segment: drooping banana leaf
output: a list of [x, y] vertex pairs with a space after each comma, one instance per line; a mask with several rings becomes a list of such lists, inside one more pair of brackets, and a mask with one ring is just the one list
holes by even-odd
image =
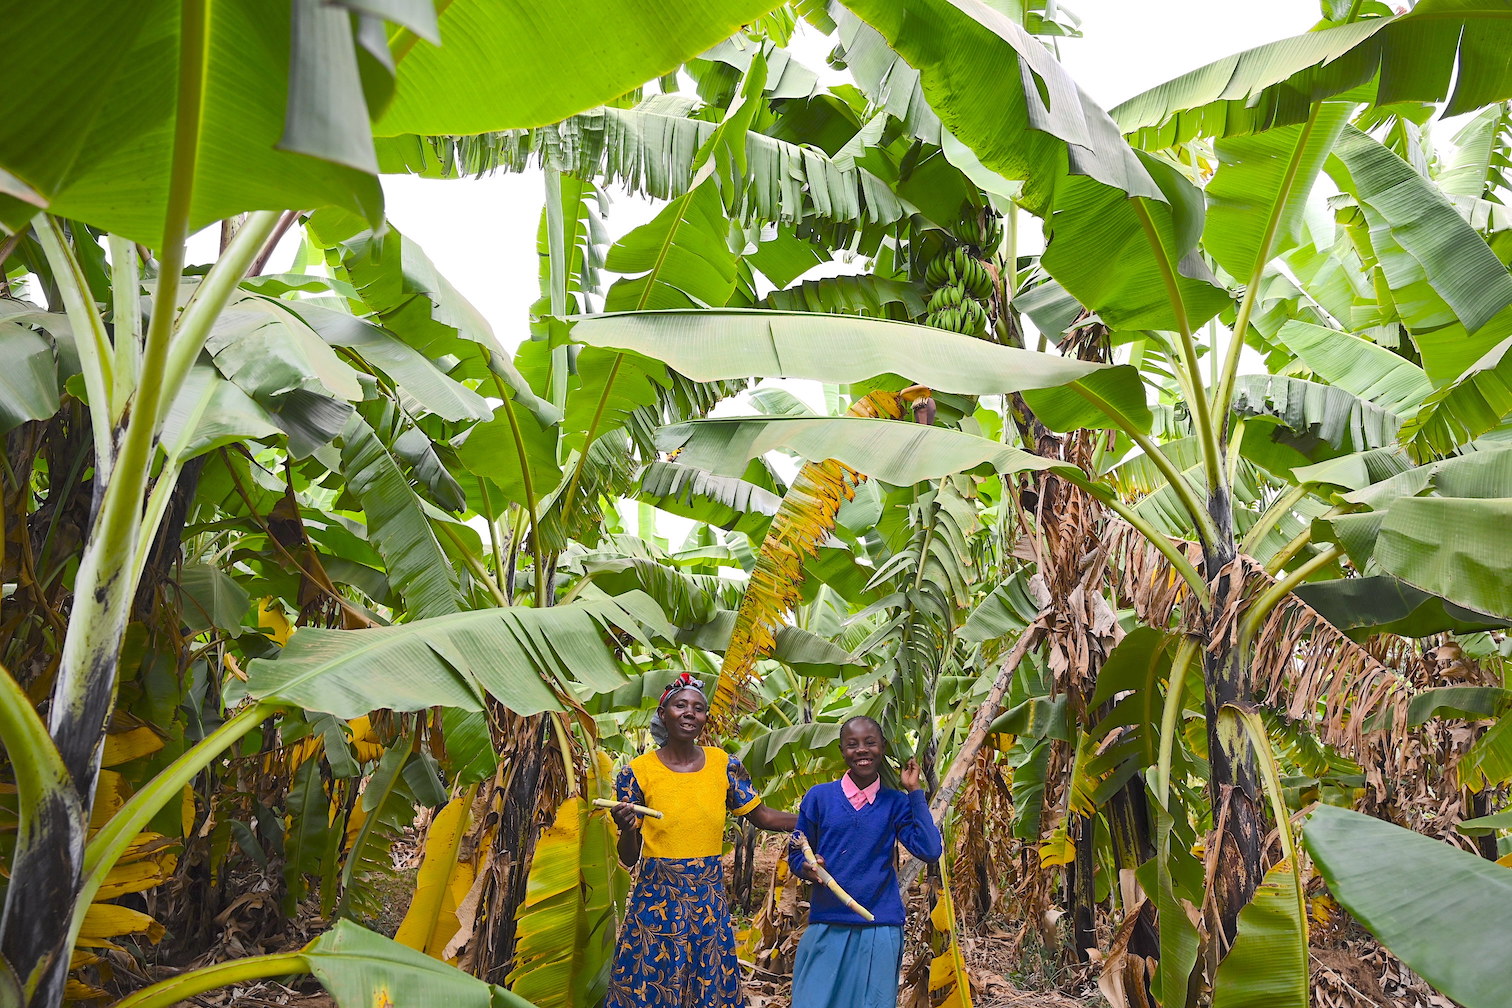
[[1379, 106], [1409, 100], [1436, 102], [1449, 99], [1446, 116], [1469, 111], [1512, 94], [1512, 83], [1497, 55], [1512, 45], [1512, 28], [1505, 19], [1505, 8], [1496, 0], [1426, 0], [1398, 18], [1376, 18], [1330, 27], [1270, 43], [1228, 56], [1168, 81], [1115, 107], [1111, 114], [1125, 133], [1136, 133], [1139, 145], [1151, 150], [1176, 145], [1197, 135], [1222, 136], [1254, 132], [1307, 119], [1312, 103], [1366, 86], [1363, 94]]
[[601, 690], [613, 688], [625, 680], [607, 640], [615, 629], [647, 645], [654, 636], [669, 641], [673, 631], [656, 605], [639, 592], [613, 598], [586, 600], [544, 609], [518, 607], [475, 611], [362, 630], [301, 629], [275, 659], [256, 659], [248, 664], [247, 692], [255, 698], [274, 698], [312, 710], [325, 711], [348, 719], [376, 709], [410, 711], [439, 706], [481, 711], [486, 692], [520, 715], [560, 709], [557, 693], [579, 683]]
[[737, 377], [794, 377], [848, 385], [891, 371], [935, 391], [983, 395], [1022, 391], [1044, 423], [1058, 430], [1104, 425], [1115, 415], [1145, 431], [1151, 421], [1138, 371], [1128, 366], [1112, 366], [1012, 348], [931, 327], [880, 319], [820, 316], [812, 314], [727, 310], [703, 312], [627, 312], [574, 319], [573, 337], [589, 344], [625, 350], [658, 361], [695, 380], [706, 381]]
[[[1190, 329], [1213, 316], [1228, 300], [1193, 252], [1202, 229], [1202, 194], [1169, 165], [1139, 155], [1126, 144], [1108, 114], [1087, 97], [1043, 45], [1006, 14], [979, 0], [845, 0], [845, 6], [887, 40], [888, 46], [918, 71], [918, 88], [946, 127], [940, 142], [969, 148], [976, 184], [1024, 180], [1018, 204], [1046, 222], [1047, 245], [1041, 265], [1082, 303], [1114, 328]], [[1118, 270], [1104, 268], [1108, 261], [1118, 261]]]
[[1512, 903], [1512, 871], [1438, 841], [1356, 812], [1320, 804], [1305, 826], [1305, 842], [1333, 896], [1398, 957], [1436, 988], [1467, 1008], [1499, 1008], [1506, 1003], [1506, 976], [1502, 964], [1509, 907]]
[[[677, 0], [652, 8], [622, 0], [590, 0], [586, 3], [551, 0], [525, 7], [466, 0], [448, 5], [439, 17], [440, 46], [408, 39], [413, 46], [399, 64], [393, 100], [375, 127], [376, 134], [470, 134], [550, 123], [629, 92], [723, 40], [776, 5], [768, 0]], [[584, 25], [594, 26], [594, 40], [584, 37]]]
[[421, 618], [457, 613], [467, 606], [458, 572], [445, 553], [420, 500], [392, 456], [366, 421], [354, 412], [343, 433], [342, 462], [350, 489], [365, 511], [369, 539], [384, 558], [389, 581], [415, 615]]

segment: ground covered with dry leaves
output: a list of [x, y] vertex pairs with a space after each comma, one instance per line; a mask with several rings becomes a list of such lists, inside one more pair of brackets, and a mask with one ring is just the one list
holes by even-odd
[[[1043, 945], [1038, 929], [1007, 919], [983, 921], [961, 935], [962, 952], [971, 978], [973, 1008], [1115, 1008], [1098, 992], [1096, 964], [1068, 963], [1060, 948]], [[1318, 1008], [1454, 1008], [1453, 1002], [1434, 992], [1330, 902], [1315, 924], [1312, 954], [1313, 1003]], [[791, 961], [801, 930], [805, 904], [790, 890], [778, 911], [774, 939], [752, 956], [742, 946], [748, 1008], [787, 1008], [790, 1002]], [[233, 957], [291, 950], [304, 944], [326, 925], [310, 909], [277, 933], [255, 934], [232, 923], [255, 909], [257, 886], [221, 915], [222, 940], [200, 965]], [[334, 1008], [331, 999], [307, 978], [295, 987], [272, 981], [242, 984], [196, 997], [184, 1004], [208, 1008]], [[736, 927], [749, 939], [752, 925], [770, 924], [770, 891], [782, 842], [774, 838], [757, 845], [748, 905], [733, 899]], [[393, 898], [382, 919], [363, 922], [382, 933], [394, 934], [418, 863], [418, 838], [413, 830], [394, 850]], [[927, 957], [917, 927], [911, 927], [904, 963], [917, 980]], [[927, 997], [911, 991], [905, 982], [900, 1008], [931, 1008]], [[923, 895], [916, 886], [910, 902], [909, 920], [919, 923], [926, 915]], [[149, 968], [150, 979], [160, 979], [174, 970]]]

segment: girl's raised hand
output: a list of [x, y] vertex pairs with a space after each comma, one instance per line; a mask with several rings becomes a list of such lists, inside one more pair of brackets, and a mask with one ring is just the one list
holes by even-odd
[[904, 766], [901, 772], [900, 781], [905, 790], [912, 792], [920, 789], [921, 772], [916, 759], [911, 757]]

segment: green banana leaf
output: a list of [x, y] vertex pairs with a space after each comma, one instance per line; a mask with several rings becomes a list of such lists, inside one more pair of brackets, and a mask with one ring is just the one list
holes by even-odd
[[1501, 619], [1512, 619], [1512, 570], [1506, 562], [1505, 542], [1512, 519], [1512, 497], [1489, 499], [1435, 497], [1418, 497], [1399, 500], [1384, 514], [1373, 555], [1382, 569], [1410, 585], [1459, 605]]
[[616, 313], [574, 318], [573, 338], [592, 345], [629, 351], [656, 360], [693, 379], [703, 381], [740, 377], [795, 377], [845, 385], [891, 371], [936, 391], [981, 395], [1042, 390], [1026, 397], [1045, 423], [1059, 430], [1105, 425], [1113, 415], [1146, 431], [1152, 422], [1139, 374], [1133, 367], [1099, 364], [1008, 347], [931, 327], [880, 319], [726, 309], [721, 311]]
[[[163, 246], [181, 73], [180, 48], [187, 42], [179, 7], [171, 4], [102, 7], [88, 0], [63, 0], [45, 5], [21, 4], [8, 13], [10, 98], [17, 111], [0, 126], [0, 220], [13, 230], [42, 208], [159, 249]], [[189, 231], [252, 209], [338, 205], [375, 222], [381, 218], [383, 199], [376, 175], [331, 159], [331, 149], [312, 157], [281, 146], [288, 106], [293, 6], [237, 0], [217, 5], [205, 28], [203, 59], [193, 60], [204, 72], [197, 92], [197, 137]], [[359, 89], [351, 106], [356, 68], [338, 87], [305, 91], [306, 111], [333, 124], [368, 115]], [[88, 76], [73, 72], [77, 66], [89, 66]]]
[[1219, 967], [1213, 989], [1213, 1008], [1309, 1008], [1308, 958], [1304, 922], [1298, 920], [1299, 895], [1292, 866], [1282, 863], [1268, 871], [1249, 904], [1241, 911], [1234, 945]]
[[397, 1006], [442, 1003], [461, 1008], [535, 1008], [529, 1001], [505, 989], [479, 980], [448, 964], [343, 919], [299, 952], [311, 971], [331, 995], [340, 1008], [371, 1008], [382, 1003]]
[[[1437, 385], [1459, 377], [1512, 331], [1512, 274], [1442, 192], [1389, 149], [1355, 127], [1345, 128], [1334, 151], [1349, 173], [1338, 181], [1357, 198], [1370, 226], [1370, 234], [1392, 290], [1429, 288], [1451, 314], [1404, 318], [1420, 352], [1426, 374]], [[1386, 269], [1393, 244], [1403, 249], [1409, 258], [1395, 260], [1402, 265]]]
[[353, 413], [342, 435], [342, 465], [351, 491], [363, 508], [369, 539], [383, 557], [390, 584], [400, 595], [410, 612], [421, 619], [462, 611], [467, 605], [459, 574], [442, 547], [421, 502], [401, 469], [371, 427], [358, 414]]
[[626, 681], [607, 638], [615, 628], [648, 646], [653, 637], [670, 641], [674, 632], [654, 602], [640, 592], [613, 598], [586, 600], [544, 609], [514, 608], [475, 611], [362, 630], [299, 629], [275, 659], [257, 659], [249, 663], [246, 692], [255, 699], [269, 698], [349, 719], [379, 708], [408, 712], [438, 706], [481, 711], [485, 692], [521, 715], [561, 709], [556, 693], [579, 683], [601, 692]]
[[1300, 242], [1304, 211], [1316, 178], [1355, 105], [1337, 101], [1321, 105], [1316, 115], [1307, 123], [1273, 129], [1249, 135], [1229, 137], [1214, 144], [1220, 164], [1206, 188], [1208, 207], [1203, 233], [1203, 248], [1232, 276], [1249, 282], [1268, 261], [1296, 246]]
[[486, 0], [458, 0], [444, 7], [439, 20], [440, 45], [417, 43], [399, 63], [393, 100], [374, 127], [376, 134], [471, 134], [550, 123], [630, 92], [712, 46], [776, 6], [771, 0], [674, 0], [653, 6], [620, 0], [547, 0], [527, 5], [493, 3]]
[[1115, 107], [1111, 114], [1125, 133], [1137, 133], [1136, 142], [1149, 149], [1165, 148], [1199, 135], [1222, 136], [1254, 132], [1307, 119], [1312, 103], [1349, 92], [1381, 105], [1410, 100], [1433, 102], [1449, 99], [1444, 115], [1471, 111], [1512, 94], [1512, 81], [1498, 55], [1512, 45], [1512, 30], [1500, 0], [1423, 0], [1402, 17], [1371, 19], [1330, 27], [1248, 49], [1176, 77]]
[[1468, 1008], [1503, 1008], [1508, 994], [1505, 961], [1507, 927], [1512, 899], [1512, 871], [1438, 841], [1350, 810], [1320, 804], [1306, 823], [1305, 843], [1335, 898], [1400, 959], [1445, 995]]
[[1387, 575], [1371, 575], [1297, 585], [1293, 590], [1296, 595], [1353, 639], [1361, 641], [1376, 633], [1389, 633], [1419, 639], [1443, 632], [1466, 633], [1509, 626], [1510, 621], [1475, 612], [1421, 591]]
[[54, 347], [47, 337], [22, 324], [4, 319], [4, 309], [0, 306], [0, 358], [8, 363], [0, 373], [0, 434], [25, 422], [50, 417], [57, 411], [59, 403], [59, 378]]
[[1294, 319], [1283, 326], [1275, 337], [1276, 342], [1295, 355], [1320, 380], [1396, 414], [1417, 411], [1434, 388], [1423, 369], [1390, 350], [1352, 334]]
[[939, 139], [948, 154], [957, 141], [973, 155], [965, 160], [978, 184], [994, 181], [988, 175], [1023, 184], [1017, 203], [1047, 223], [1043, 267], [1082, 303], [1114, 328], [1188, 330], [1212, 317], [1229, 299], [1193, 252], [1202, 230], [1203, 203], [1200, 191], [1168, 164], [1139, 155], [1125, 143], [1109, 115], [1088, 98], [1042, 44], [1004, 12], [978, 0], [844, 0], [846, 7], [878, 32], [892, 49], [918, 71], [921, 93], [949, 128]]
[[681, 450], [688, 463], [717, 472], [742, 472], [749, 460], [772, 450], [786, 450], [812, 462], [833, 458], [866, 475], [897, 486], [910, 486], [920, 481], [988, 467], [1000, 472], [1049, 471], [1079, 479], [1079, 469], [963, 432], [906, 422], [844, 417], [790, 418], [755, 417], [691, 421], [662, 428], [658, 433], [658, 446], [665, 451]]

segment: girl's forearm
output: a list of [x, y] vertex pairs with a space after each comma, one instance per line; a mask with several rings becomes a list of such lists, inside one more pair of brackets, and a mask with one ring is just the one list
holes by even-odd
[[633, 866], [638, 862], [641, 850], [641, 837], [638, 830], [622, 830], [618, 838], [617, 845], [617, 852], [620, 862], [627, 866]]

